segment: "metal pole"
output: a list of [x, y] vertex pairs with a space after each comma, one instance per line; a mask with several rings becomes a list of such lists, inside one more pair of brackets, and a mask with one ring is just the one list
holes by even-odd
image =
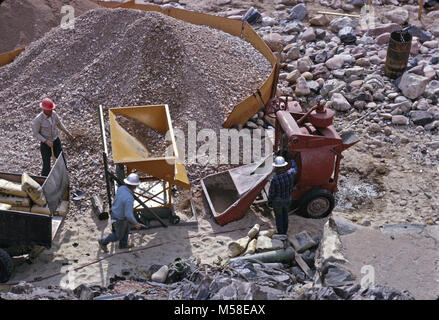
[[100, 124], [101, 136], [104, 150], [103, 153], [104, 170], [106, 183], [107, 195], [109, 208], [109, 212], [111, 212], [112, 202], [112, 195], [111, 191], [110, 178], [108, 174], [108, 163], [107, 148], [106, 141], [104, 124], [103, 113], [102, 105], [99, 105], [99, 114]]

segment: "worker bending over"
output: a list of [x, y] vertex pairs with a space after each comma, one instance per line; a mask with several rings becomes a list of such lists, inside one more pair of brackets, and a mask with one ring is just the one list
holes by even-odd
[[296, 164], [294, 160], [291, 160], [291, 168], [288, 170], [288, 164], [283, 157], [279, 156], [274, 159], [273, 167], [275, 168], [275, 175], [271, 181], [268, 198], [268, 205], [274, 209], [277, 230], [278, 234], [285, 235], [287, 234], [288, 226], [288, 213], [291, 202], [291, 197], [294, 186], [294, 179], [297, 172]]
[[133, 248], [134, 244], [128, 244], [128, 237], [130, 228], [130, 224], [135, 226], [139, 230], [141, 226], [134, 217], [133, 210], [133, 205], [134, 201], [133, 192], [140, 183], [139, 176], [135, 173], [131, 173], [124, 181], [125, 185], [120, 186], [117, 191], [113, 205], [111, 209], [112, 226], [114, 231], [105, 238], [98, 240], [99, 246], [104, 252], [108, 252], [107, 245], [111, 242], [119, 241], [119, 249]]

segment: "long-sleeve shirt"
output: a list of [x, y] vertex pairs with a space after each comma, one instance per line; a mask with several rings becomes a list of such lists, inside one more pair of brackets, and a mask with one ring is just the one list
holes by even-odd
[[52, 111], [51, 117], [47, 116], [42, 112], [35, 117], [32, 124], [32, 130], [34, 137], [38, 139], [39, 141], [44, 142], [48, 140], [52, 142], [58, 138], [58, 128], [67, 133], [67, 130], [63, 123], [55, 111]]
[[279, 198], [283, 200], [289, 199], [291, 198], [291, 194], [294, 188], [294, 178], [297, 173], [297, 169], [294, 165], [293, 167], [284, 172], [275, 175], [272, 180], [270, 186], [268, 200], [271, 201], [276, 198]]
[[134, 198], [132, 192], [127, 186], [123, 185], [118, 188], [113, 205], [111, 209], [111, 214], [112, 220], [122, 220], [127, 219], [130, 223], [134, 224], [138, 223], [135, 218], [133, 212], [133, 206]]

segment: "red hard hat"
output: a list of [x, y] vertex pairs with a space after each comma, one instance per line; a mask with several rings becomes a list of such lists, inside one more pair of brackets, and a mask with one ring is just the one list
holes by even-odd
[[44, 98], [40, 104], [40, 107], [44, 110], [53, 110], [55, 107], [55, 105], [52, 100], [48, 98]]

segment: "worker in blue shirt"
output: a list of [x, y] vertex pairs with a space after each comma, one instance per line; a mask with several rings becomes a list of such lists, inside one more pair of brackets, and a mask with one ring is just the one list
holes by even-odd
[[134, 225], [138, 230], [141, 229], [141, 224], [138, 223], [133, 214], [133, 205], [134, 201], [133, 192], [140, 183], [139, 176], [135, 173], [131, 173], [124, 181], [125, 185], [120, 186], [117, 191], [111, 211], [112, 224], [114, 228], [114, 231], [106, 237], [98, 241], [100, 247], [104, 252], [108, 252], [107, 245], [111, 242], [119, 241], [119, 249], [133, 248], [134, 244], [128, 244], [128, 237], [130, 228], [130, 224]]
[[276, 174], [271, 181], [268, 198], [268, 205], [274, 209], [276, 224], [278, 234], [285, 235], [287, 234], [288, 226], [288, 213], [291, 202], [291, 196], [294, 186], [294, 178], [297, 173], [297, 169], [295, 161], [291, 159], [291, 168], [287, 170], [288, 164], [283, 157], [279, 156], [274, 159], [273, 165]]

